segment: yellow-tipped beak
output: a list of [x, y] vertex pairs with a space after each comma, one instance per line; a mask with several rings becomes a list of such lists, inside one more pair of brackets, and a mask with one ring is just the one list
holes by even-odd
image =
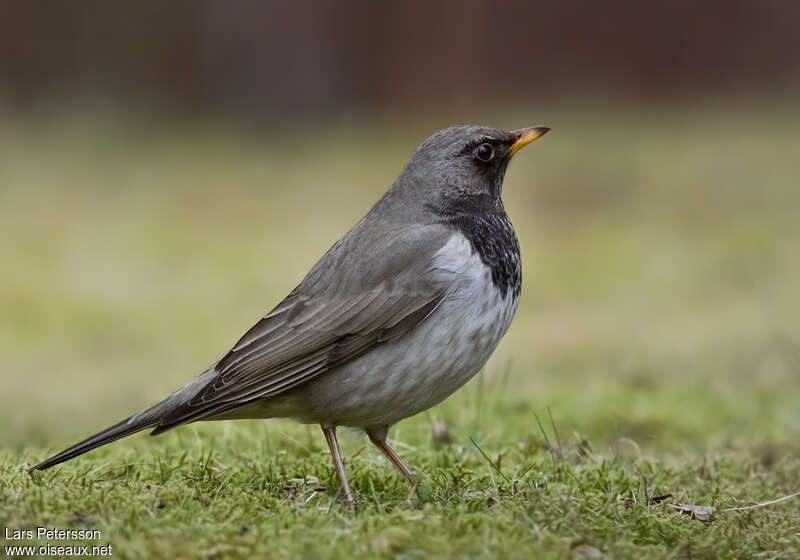
[[509, 151], [508, 153], [509, 157], [514, 155], [519, 150], [545, 134], [551, 130], [547, 127], [531, 127], [514, 131], [518, 136], [517, 140], [509, 147]]

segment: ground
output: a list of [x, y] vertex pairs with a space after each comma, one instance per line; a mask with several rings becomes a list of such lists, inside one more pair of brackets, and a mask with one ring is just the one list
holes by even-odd
[[[800, 553], [800, 497], [743, 510], [800, 491], [800, 207], [799, 121], [790, 106], [776, 104], [660, 110], [650, 108], [520, 111], [484, 120], [511, 128], [545, 123], [554, 131], [519, 154], [507, 173], [504, 199], [523, 246], [524, 285], [521, 306], [511, 330], [484, 371], [448, 402], [393, 427], [389, 438], [425, 484], [417, 496], [362, 435], [343, 433], [340, 439], [358, 504], [352, 510], [338, 505], [336, 481], [320, 429], [284, 421], [244, 421], [194, 424], [153, 439], [141, 433], [44, 472], [29, 474], [23, 468], [158, 399], [200, 372], [289, 290], [325, 249], [364, 213], [393, 179], [417, 142], [447, 122], [339, 123], [253, 134], [218, 126], [92, 115], [5, 120], [0, 127], [0, 352], [0, 531], [44, 527], [100, 530], [100, 539], [50, 543], [110, 545], [115, 558], [379, 557], [640, 558], [797, 557]], [[680, 511], [681, 504], [715, 507], [710, 516]], [[1, 547], [39, 542], [4, 538]]]

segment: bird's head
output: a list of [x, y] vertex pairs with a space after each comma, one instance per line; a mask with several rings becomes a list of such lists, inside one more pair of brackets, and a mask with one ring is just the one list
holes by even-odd
[[414, 197], [422, 197], [427, 206], [441, 212], [458, 212], [483, 211], [501, 207], [502, 184], [508, 163], [516, 152], [550, 130], [546, 127], [533, 127], [510, 131], [471, 125], [446, 128], [435, 133], [424, 141], [412, 155], [397, 183], [411, 190]]

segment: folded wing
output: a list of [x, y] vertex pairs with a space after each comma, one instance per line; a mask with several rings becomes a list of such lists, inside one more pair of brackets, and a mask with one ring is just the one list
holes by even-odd
[[[280, 395], [362, 355], [381, 343], [401, 336], [422, 322], [446, 296], [446, 288], [436, 276], [431, 257], [443, 245], [449, 233], [439, 226], [427, 226], [422, 228], [390, 230], [365, 242], [360, 241], [354, 250], [352, 235], [346, 236], [326, 254], [297, 288], [274, 309], [249, 330], [215, 366], [216, 375], [191, 398], [165, 415], [153, 432], [154, 436], [177, 425], [219, 414], [253, 401]], [[370, 251], [371, 259], [352, 258], [355, 250]], [[359, 263], [371, 262], [369, 269], [360, 270], [347, 261]]]

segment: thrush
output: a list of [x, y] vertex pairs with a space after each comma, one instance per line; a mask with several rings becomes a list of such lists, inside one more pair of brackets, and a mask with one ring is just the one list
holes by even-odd
[[231, 350], [198, 377], [163, 400], [31, 467], [42, 470], [141, 430], [153, 427], [152, 436], [197, 420], [287, 417], [322, 426], [345, 503], [353, 500], [335, 435], [338, 425], [363, 429], [369, 438], [415, 487], [415, 477], [386, 441], [390, 425], [436, 405], [462, 386], [483, 367], [513, 320], [521, 290], [520, 246], [501, 199], [503, 181], [510, 159], [520, 149], [549, 131], [545, 126], [506, 131], [480, 126], [457, 126], [434, 133], [416, 149], [397, 180], [364, 217], [323, 255], [297, 287], [238, 340]]

